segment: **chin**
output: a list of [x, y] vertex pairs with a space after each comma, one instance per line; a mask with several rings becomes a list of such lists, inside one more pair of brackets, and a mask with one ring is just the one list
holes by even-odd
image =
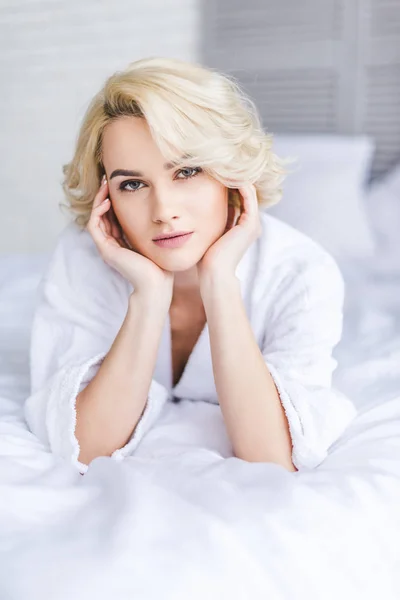
[[151, 260], [161, 268], [167, 271], [176, 272], [186, 271], [195, 267], [202, 257], [206, 250], [203, 252], [188, 252], [183, 249], [171, 252], [169, 256], [160, 257], [160, 255], [151, 257]]
[[195, 261], [191, 258], [178, 258], [168, 260], [162, 260], [154, 261], [158, 266], [164, 270], [172, 272], [181, 272], [194, 268], [198, 261]]

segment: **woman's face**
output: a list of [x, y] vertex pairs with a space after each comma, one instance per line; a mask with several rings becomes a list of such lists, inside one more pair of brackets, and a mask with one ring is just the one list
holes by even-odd
[[[199, 261], [210, 246], [224, 233], [228, 216], [228, 188], [200, 169], [168, 166], [152, 138], [147, 123], [144, 118], [130, 117], [122, 117], [108, 125], [105, 129], [103, 139], [103, 161], [109, 185], [109, 195], [114, 212], [127, 238], [134, 250], [147, 257], [164, 269], [170, 271], [182, 271], [192, 268]], [[176, 248], [159, 247], [153, 240], [156, 235], [180, 230], [194, 233], [183, 246]], [[120, 174], [120, 170], [130, 171], [135, 173]]]

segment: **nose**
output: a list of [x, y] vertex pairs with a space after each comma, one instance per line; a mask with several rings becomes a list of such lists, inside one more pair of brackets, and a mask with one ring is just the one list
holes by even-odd
[[154, 191], [152, 205], [152, 218], [154, 222], [160, 222], [158, 221], [166, 222], [172, 219], [179, 218], [180, 211], [179, 204], [176, 192], [175, 193], [171, 190], [167, 189], [159, 189]]

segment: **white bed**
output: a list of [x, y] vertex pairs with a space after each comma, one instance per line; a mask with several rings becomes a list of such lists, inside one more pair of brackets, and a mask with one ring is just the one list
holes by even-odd
[[227, 457], [220, 408], [206, 403], [169, 404], [160, 424], [143, 442], [134, 456], [119, 464], [106, 457], [95, 459], [85, 477], [48, 453], [28, 430], [23, 420], [21, 406], [29, 391], [28, 350], [34, 291], [46, 261], [46, 256], [2, 258], [0, 264], [0, 597], [5, 600], [82, 599], [236, 598], [328, 599], [342, 597], [396, 599], [400, 592], [400, 367], [400, 278], [378, 279], [372, 267], [357, 261], [347, 266], [348, 302], [343, 340], [336, 350], [340, 362], [335, 381], [356, 403], [360, 413], [343, 438], [332, 447], [328, 459], [314, 471], [291, 474], [273, 464], [253, 464]]
[[333, 382], [355, 402], [359, 414], [343, 436], [331, 448], [328, 458], [315, 470], [290, 473], [276, 464], [248, 463], [230, 456], [219, 406], [196, 402], [168, 403], [159, 421], [132, 455], [119, 464], [107, 457], [95, 458], [85, 476], [52, 454], [28, 431], [20, 409], [29, 393], [29, 340], [35, 289], [49, 257], [45, 255], [11, 255], [0, 258], [0, 599], [5, 600], [125, 600], [136, 598], [143, 600], [226, 600], [335, 600], [339, 598], [399, 600], [400, 594], [400, 276], [399, 270], [384, 267], [381, 256], [349, 259], [342, 263], [347, 289], [343, 339], [335, 352], [339, 364]]

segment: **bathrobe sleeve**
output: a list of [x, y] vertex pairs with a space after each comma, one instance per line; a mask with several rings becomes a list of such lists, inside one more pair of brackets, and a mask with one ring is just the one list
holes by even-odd
[[312, 469], [321, 463], [327, 455], [328, 449], [340, 436], [354, 418], [357, 412], [352, 402], [332, 386], [332, 374], [338, 363], [331, 353], [341, 338], [345, 287], [342, 275], [335, 261], [329, 254], [319, 253], [299, 262], [285, 277], [279, 287], [279, 293], [271, 314], [266, 319], [264, 340], [262, 350], [263, 356], [276, 385], [288, 422], [293, 445], [292, 460], [298, 470], [305, 468]]
[[[107, 265], [100, 256], [90, 234], [73, 223], [62, 232], [46, 271], [38, 287], [31, 334], [30, 353], [30, 367], [31, 385], [30, 394], [24, 405], [24, 416], [30, 429], [52, 453], [67, 460], [83, 474], [87, 471], [88, 466], [78, 460], [80, 449], [75, 433], [76, 419], [76, 397], [94, 377], [111, 346], [124, 320], [128, 306], [129, 295], [133, 288], [118, 272]], [[135, 449], [146, 432], [157, 418], [168, 397], [166, 388], [153, 379], [150, 386], [147, 402], [143, 414], [126, 445], [114, 451], [111, 458], [121, 460]]]

